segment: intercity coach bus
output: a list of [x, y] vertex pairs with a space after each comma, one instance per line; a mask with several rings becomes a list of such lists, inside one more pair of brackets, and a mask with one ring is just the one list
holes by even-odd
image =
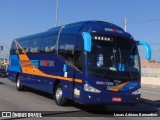
[[11, 81], [16, 83], [16, 87], [18, 91], [22, 91], [29, 87], [35, 89], [45, 92], [53, 94], [53, 96], [57, 105], [65, 105], [69, 99], [70, 100], [82, 104], [91, 105], [122, 104], [133, 105], [139, 102], [140, 97], [141, 93], [141, 74], [140, 59], [137, 45], [143, 45], [146, 49], [146, 59], [150, 59], [151, 55], [151, 49], [149, 45], [145, 42], [135, 41], [132, 36], [121, 28], [111, 23], [99, 21], [84, 21], [54, 28], [42, 33], [37, 34], [13, 40], [11, 47], [10, 54], [10, 64], [8, 69], [9, 73], [8, 77]]

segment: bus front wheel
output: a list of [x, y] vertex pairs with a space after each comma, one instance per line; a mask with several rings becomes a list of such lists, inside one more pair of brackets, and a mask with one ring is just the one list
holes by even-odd
[[18, 91], [22, 91], [26, 88], [21, 84], [21, 81], [19, 77], [19, 74], [16, 79], [16, 87]]
[[58, 84], [55, 89], [54, 95], [55, 103], [58, 105], [62, 106], [66, 105], [67, 101], [65, 97], [64, 99], [62, 88], [60, 84]]

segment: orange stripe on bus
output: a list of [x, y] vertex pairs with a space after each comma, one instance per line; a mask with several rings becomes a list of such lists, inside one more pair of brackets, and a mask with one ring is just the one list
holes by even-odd
[[31, 62], [26, 54], [21, 54], [20, 56], [19, 54], [20, 63], [21, 61], [22, 72], [28, 74], [30, 74], [40, 76], [51, 78], [57, 79], [71, 81], [69, 82], [74, 81], [80, 83], [82, 83], [82, 80], [80, 79], [66, 78], [68, 77], [56, 76], [47, 74], [41, 71], [32, 64], [34, 63]]
[[118, 92], [121, 88], [127, 84], [129, 83], [127, 82], [122, 84], [121, 84], [113, 88], [108, 88], [107, 90]]

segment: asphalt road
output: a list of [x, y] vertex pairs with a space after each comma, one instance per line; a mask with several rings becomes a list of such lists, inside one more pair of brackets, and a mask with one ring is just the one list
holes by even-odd
[[[88, 108], [88, 107], [74, 103], [71, 103], [67, 106], [62, 107], [56, 105], [50, 94], [48, 94], [41, 92], [33, 90], [26, 91], [20, 92], [16, 90], [15, 83], [10, 82], [7, 78], [0, 78], [0, 111], [20, 111], [18, 112], [25, 111], [48, 111], [46, 112], [42, 112], [42, 116], [49, 117], [51, 116], [54, 117], [60, 116], [65, 117], [72, 117], [72, 116], [77, 119], [91, 119], [93, 120], [98, 118], [96, 117], [101, 117], [98, 119], [106, 119], [107, 116], [113, 116], [112, 110], [113, 111], [123, 111], [123, 113], [128, 112], [130, 112], [134, 114], [143, 113], [149, 113], [151, 112], [156, 114], [160, 114], [160, 86], [147, 86], [143, 85], [142, 88], [142, 95], [141, 102], [137, 105], [133, 107], [129, 106], [120, 106], [110, 105], [103, 108], [95, 107]], [[122, 119], [118, 117], [113, 117], [112, 119], [118, 119]], [[145, 118], [145, 117], [140, 118], [143, 119], [150, 119], [150, 117]], [[134, 119], [134, 117], [133, 117], [129, 119]], [[122, 118], [123, 120], [126, 118]]]

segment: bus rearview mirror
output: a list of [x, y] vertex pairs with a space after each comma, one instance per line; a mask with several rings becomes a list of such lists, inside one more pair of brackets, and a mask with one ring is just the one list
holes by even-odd
[[87, 32], [83, 32], [82, 34], [84, 42], [84, 51], [87, 52], [91, 52], [91, 41], [92, 43], [91, 39], [91, 35]]
[[143, 45], [145, 47], [146, 51], [146, 59], [149, 60], [151, 59], [151, 49], [150, 45], [146, 42], [142, 41], [136, 41], [137, 45]]

